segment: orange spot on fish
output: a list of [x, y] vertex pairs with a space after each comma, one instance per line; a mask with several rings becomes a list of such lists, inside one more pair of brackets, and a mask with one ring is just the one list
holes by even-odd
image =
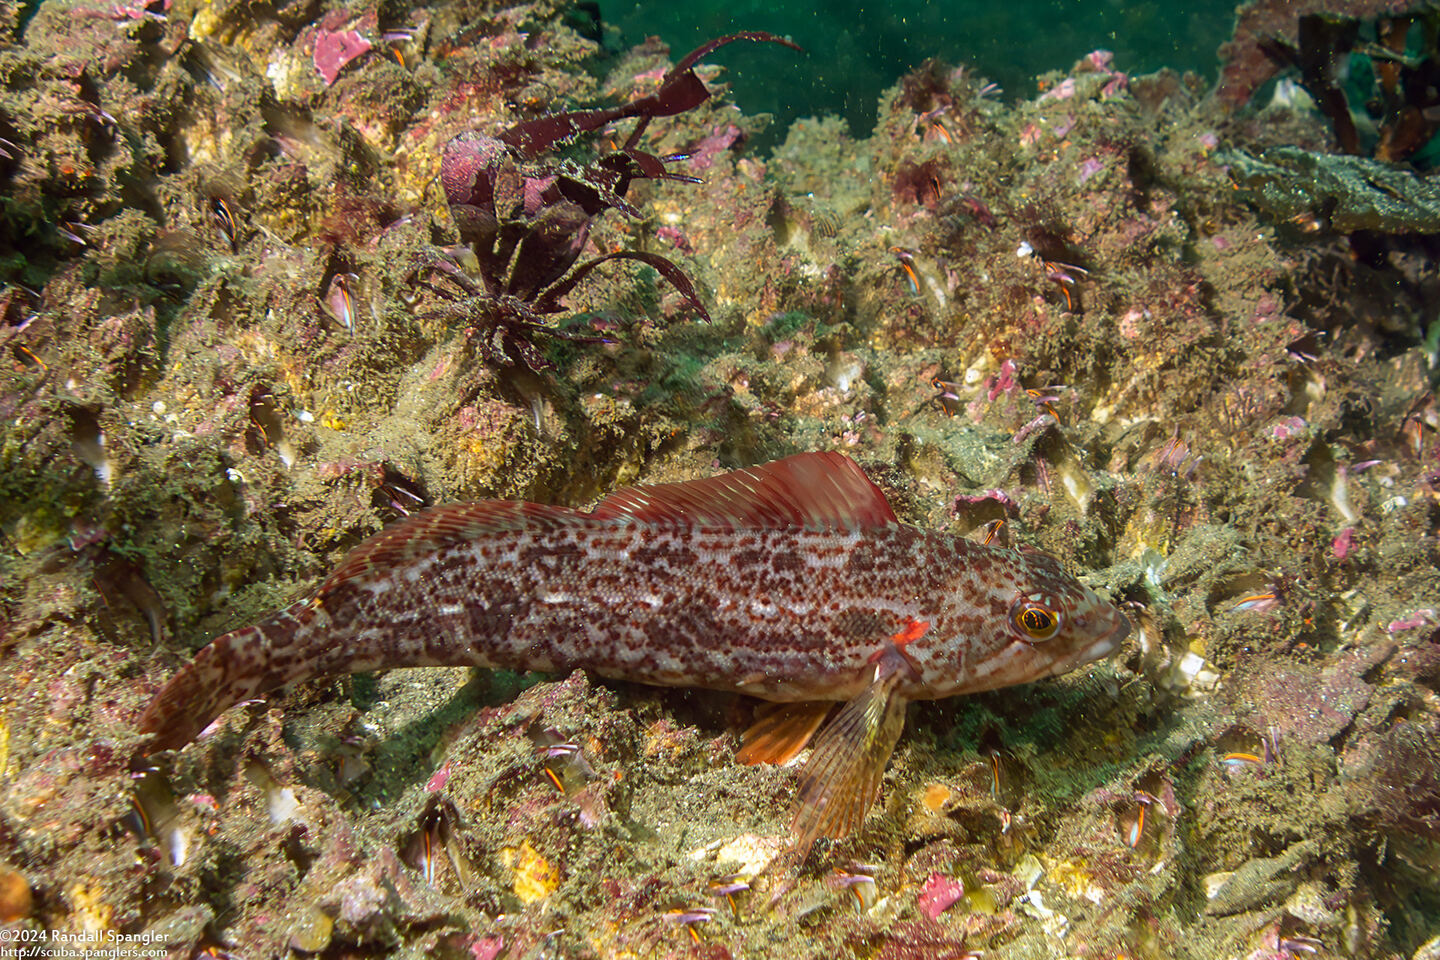
[[907, 618], [904, 628], [890, 638], [893, 643], [901, 647], [921, 638], [930, 630], [930, 624], [926, 621], [919, 621], [912, 618]]

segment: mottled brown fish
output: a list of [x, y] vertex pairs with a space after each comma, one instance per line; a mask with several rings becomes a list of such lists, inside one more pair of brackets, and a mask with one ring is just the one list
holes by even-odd
[[1042, 553], [996, 547], [899, 523], [881, 492], [851, 459], [836, 453], [811, 453], [701, 480], [636, 487], [615, 492], [590, 512], [525, 502], [485, 501], [436, 507], [401, 521], [354, 549], [311, 598], [210, 643], [164, 687], [139, 722], [155, 750], [182, 747], [231, 705], [299, 680], [406, 666], [459, 665], [559, 672], [582, 668], [604, 676], [655, 684], [734, 691], [782, 703], [748, 731], [740, 756], [745, 762], [784, 761], [803, 749], [835, 701], [845, 703], [819, 734], [802, 774], [794, 828], [800, 844], [854, 832], [878, 793], [881, 775], [901, 731], [906, 702], [998, 688], [1056, 675], [1110, 654], [1130, 630], [1125, 617]]

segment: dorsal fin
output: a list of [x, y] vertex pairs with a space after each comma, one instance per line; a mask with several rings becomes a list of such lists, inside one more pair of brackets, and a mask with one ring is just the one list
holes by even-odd
[[595, 519], [642, 524], [721, 527], [731, 529], [793, 527], [827, 530], [854, 530], [896, 523], [896, 518], [884, 496], [854, 461], [841, 453], [804, 453], [759, 466], [697, 480], [625, 488], [604, 499], [594, 510]]
[[320, 587], [322, 593], [377, 569], [397, 565], [449, 545], [464, 542], [490, 533], [521, 528], [544, 529], [594, 520], [638, 524], [704, 526], [738, 529], [762, 527], [800, 527], [829, 530], [854, 530], [896, 523], [896, 518], [884, 496], [852, 459], [834, 452], [801, 454], [756, 467], [691, 481], [630, 487], [611, 494], [589, 514], [562, 507], [518, 501], [485, 501], [450, 504], [431, 508], [391, 525], [354, 548]]
[[468, 541], [489, 533], [521, 528], [542, 529], [577, 523], [586, 515], [564, 507], [518, 501], [479, 501], [443, 505], [427, 509], [389, 526], [360, 544], [349, 553], [320, 588], [321, 594], [374, 569], [392, 566], [424, 555], [444, 546]]

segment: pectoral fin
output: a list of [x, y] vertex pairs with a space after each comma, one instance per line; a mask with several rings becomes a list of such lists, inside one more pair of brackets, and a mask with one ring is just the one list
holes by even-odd
[[786, 764], [803, 750], [835, 704], [824, 701], [805, 701], [790, 703], [768, 704], [757, 710], [756, 719], [742, 736], [743, 743], [736, 755], [737, 762], [746, 764], [771, 763]]
[[812, 754], [801, 770], [792, 826], [798, 849], [805, 850], [820, 836], [839, 838], [858, 830], [877, 796], [885, 767], [903, 728], [907, 700], [895, 692], [901, 673], [886, 658], [876, 665], [873, 682], [844, 706], [819, 732]]

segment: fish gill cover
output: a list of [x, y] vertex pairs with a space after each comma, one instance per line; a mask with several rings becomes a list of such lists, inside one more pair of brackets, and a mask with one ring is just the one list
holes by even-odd
[[[684, 64], [688, 41], [623, 43], [582, 5], [50, 1], [0, 5], [0, 358], [0, 919], [6, 934], [161, 947], [173, 956], [1230, 957], [1439, 956], [1440, 407], [1433, 181], [1436, 12], [1405, 0], [1258, 0], [1241, 9], [1215, 85], [1102, 47], [1055, 54], [1051, 70], [1002, 85], [946, 49], [889, 77], [869, 133], [832, 114], [797, 120], [762, 154], [765, 118], [725, 89], [735, 43]], [[434, 504], [496, 497], [583, 508], [628, 484], [692, 480], [810, 450], [851, 456], [908, 525], [1046, 553], [1127, 611], [1134, 629], [1113, 659], [1036, 684], [911, 706], [874, 811], [854, 835], [786, 860], [796, 768], [735, 762], [756, 703], [734, 695], [456, 668], [402, 670], [301, 687], [235, 708], [196, 744], [137, 763], [137, 720], [162, 684], [208, 640], [305, 597], [345, 553], [389, 523]], [[801, 90], [838, 56], [763, 43], [772, 88]], [[446, 190], [447, 143], [507, 142], [470, 182], [470, 204]], [[604, 118], [517, 146], [505, 131], [546, 129], [554, 113]], [[685, 110], [654, 110], [687, 72]]]

